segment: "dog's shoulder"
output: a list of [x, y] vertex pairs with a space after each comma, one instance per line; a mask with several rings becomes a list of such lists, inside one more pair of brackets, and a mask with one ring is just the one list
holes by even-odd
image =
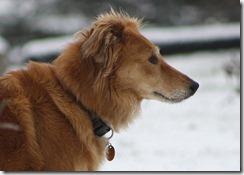
[[52, 89], [56, 86], [57, 82], [54, 73], [52, 69], [52, 65], [51, 64], [43, 63], [39, 63], [31, 62], [24, 68], [20, 69], [16, 71], [7, 72], [5, 75], [0, 77], [0, 100], [3, 99], [13, 99], [19, 97], [17, 96], [21, 96], [27, 98], [31, 103], [31, 101], [35, 102], [38, 100], [42, 100], [42, 101], [46, 99], [49, 92], [47, 92], [46, 88]]

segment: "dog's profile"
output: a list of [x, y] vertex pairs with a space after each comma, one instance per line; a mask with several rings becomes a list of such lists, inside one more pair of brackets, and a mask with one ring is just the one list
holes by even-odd
[[127, 126], [140, 111], [140, 105], [143, 99], [155, 99], [166, 102], [179, 102], [193, 95], [198, 88], [198, 84], [166, 63], [161, 56], [157, 47], [139, 33], [141, 21], [130, 17], [124, 13], [118, 13], [111, 10], [111, 12], [100, 15], [89, 29], [81, 31], [76, 34], [76, 40], [68, 46], [58, 58], [51, 64], [30, 62], [26, 68], [20, 70], [7, 73], [0, 78], [0, 170], [4, 171], [29, 170], [61, 171], [88, 170], [97, 170], [106, 157], [107, 139], [102, 136], [111, 129], [117, 131]]

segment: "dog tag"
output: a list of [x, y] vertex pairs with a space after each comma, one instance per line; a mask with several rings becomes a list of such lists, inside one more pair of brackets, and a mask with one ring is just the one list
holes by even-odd
[[108, 161], [112, 161], [114, 159], [115, 155], [115, 150], [113, 146], [109, 143], [107, 147], [107, 151], [106, 156]]

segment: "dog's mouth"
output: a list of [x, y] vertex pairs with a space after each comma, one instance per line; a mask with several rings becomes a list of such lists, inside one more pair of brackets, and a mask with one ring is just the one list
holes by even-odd
[[175, 103], [174, 102], [176, 103], [181, 101], [183, 100], [179, 99], [169, 98], [162, 94], [158, 92], [155, 91], [153, 92], [154, 96], [158, 97], [163, 100], [166, 101]]

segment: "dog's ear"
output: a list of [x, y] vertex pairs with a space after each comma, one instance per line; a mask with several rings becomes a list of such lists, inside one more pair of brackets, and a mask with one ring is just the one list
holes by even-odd
[[93, 28], [88, 32], [89, 34], [84, 41], [83, 45], [82, 46], [81, 51], [83, 59], [93, 59], [95, 63], [101, 64], [104, 70], [105, 69], [108, 74], [109, 73], [109, 69], [112, 69], [111, 65], [112, 66], [114, 62], [116, 62], [119, 55], [119, 51], [121, 50], [123, 41], [123, 36], [124, 26], [119, 22], [114, 22], [110, 23], [106, 22], [98, 22], [100, 23], [95, 23]]

